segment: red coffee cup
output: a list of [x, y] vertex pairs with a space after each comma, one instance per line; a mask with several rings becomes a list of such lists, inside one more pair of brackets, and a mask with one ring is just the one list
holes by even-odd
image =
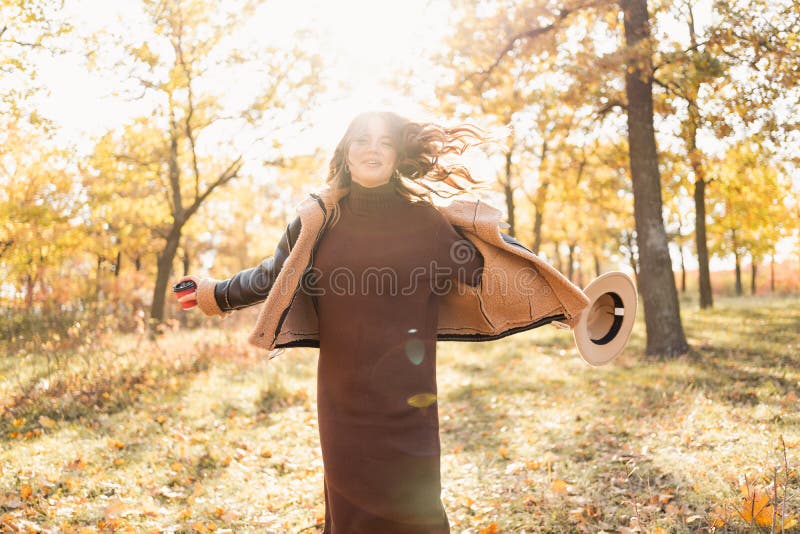
[[[188, 294], [195, 292], [197, 287], [195, 282], [191, 280], [185, 280], [178, 283], [173, 286], [173, 290], [178, 298]], [[182, 309], [187, 309], [192, 307], [196, 305], [196, 298], [193, 300], [188, 300], [180, 302]]]

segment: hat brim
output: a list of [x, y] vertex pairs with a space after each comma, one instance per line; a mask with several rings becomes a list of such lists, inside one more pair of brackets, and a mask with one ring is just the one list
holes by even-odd
[[[606, 365], [620, 354], [629, 340], [633, 327], [638, 304], [636, 287], [631, 278], [623, 272], [613, 271], [604, 274], [594, 280], [583, 290], [590, 301], [589, 305], [582, 311], [578, 321], [573, 329], [573, 334], [578, 351], [582, 359], [592, 366]], [[599, 332], [596, 326], [590, 327], [590, 321], [600, 313], [596, 305], [601, 297], [604, 297], [603, 301], [613, 303], [613, 318], [608, 318], [603, 324], [607, 326]], [[610, 314], [610, 310], [601, 312]]]

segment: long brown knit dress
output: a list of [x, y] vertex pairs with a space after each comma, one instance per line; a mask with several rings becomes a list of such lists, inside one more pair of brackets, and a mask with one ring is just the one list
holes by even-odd
[[[320, 329], [320, 349], [318, 367], [318, 417], [325, 478], [325, 533], [336, 534], [449, 533], [449, 523], [441, 502], [439, 426], [436, 399], [436, 328], [442, 283], [454, 283], [457, 277], [474, 286], [484, 260], [432, 205], [411, 202], [396, 193], [392, 182], [369, 189], [353, 181], [349, 195], [340, 200], [341, 216], [335, 227], [328, 229], [319, 243], [314, 262], [316, 300]], [[460, 253], [451, 251], [461, 245], [475, 252], [465, 261]]]

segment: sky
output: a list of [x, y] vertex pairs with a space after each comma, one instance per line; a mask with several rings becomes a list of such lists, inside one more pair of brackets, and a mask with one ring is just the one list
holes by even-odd
[[[447, 29], [448, 11], [447, 2], [434, 0], [372, 0], [267, 0], [244, 27], [237, 29], [237, 40], [289, 45], [295, 40], [294, 33], [301, 28], [313, 28], [315, 41], [327, 62], [329, 75], [346, 87], [328, 92], [312, 113], [313, 128], [296, 136], [297, 150], [301, 152], [319, 146], [330, 154], [352, 117], [366, 109], [390, 109], [415, 119], [428, 120], [441, 119], [430, 114], [421, 102], [433, 103], [436, 72], [424, 59], [433, 50], [438, 50]], [[89, 72], [84, 65], [85, 50], [76, 48], [65, 55], [54, 57], [43, 56], [38, 70], [40, 81], [50, 88], [50, 97], [39, 102], [39, 110], [59, 125], [58, 135], [63, 142], [76, 146], [79, 152], [85, 154], [92, 149], [93, 137], [120, 126], [131, 118], [148, 113], [151, 104], [145, 101], [131, 101], [110, 95], [120, 82], [111, 77]], [[76, 35], [87, 35], [99, 30], [138, 35], [146, 26], [136, 2], [99, 0], [65, 0], [63, 16], [74, 24]], [[416, 94], [408, 96], [386, 82], [398, 72], [413, 67], [418, 76], [413, 84]], [[466, 162], [479, 178], [493, 180], [495, 171], [485, 157], [474, 153]], [[234, 99], [256, 84], [241, 73], [234, 84], [226, 79], [219, 80], [228, 96]], [[706, 0], [694, 10], [697, 23], [700, 28], [709, 22], [710, 2]], [[661, 25], [674, 35], [685, 33], [684, 25], [672, 21]], [[729, 262], [714, 260], [713, 269], [729, 267]], [[494, 205], [504, 206], [497, 196]]]
[[[430, 115], [420, 101], [433, 104], [436, 73], [425, 60], [432, 51], [441, 49], [442, 38], [448, 30], [448, 2], [441, 0], [336, 0], [266, 0], [246, 26], [237, 30], [237, 39], [288, 46], [295, 42], [294, 32], [302, 28], [313, 29], [314, 38], [329, 67], [328, 72], [348, 87], [331, 90], [313, 116], [313, 136], [304, 142], [324, 147], [338, 140], [350, 119], [364, 109], [391, 109], [405, 115], [424, 120], [441, 118]], [[132, 102], [109, 96], [119, 82], [111, 77], [89, 73], [83, 65], [85, 50], [77, 48], [60, 57], [41, 57], [40, 78], [51, 89], [52, 97], [41, 102], [40, 110], [60, 124], [62, 138], [87, 151], [91, 146], [90, 137], [120, 124], [148, 109], [146, 102]], [[144, 34], [146, 25], [137, 7], [138, 2], [97, 0], [64, 0], [63, 17], [75, 24], [75, 35], [87, 35], [102, 29], [130, 35]], [[386, 82], [398, 73], [413, 67], [418, 75], [413, 84], [416, 95], [406, 95]], [[701, 0], [695, 11], [698, 27], [708, 23], [709, 0]], [[220, 80], [232, 94], [251, 85], [244, 73], [239, 73], [236, 85]], [[683, 25], [666, 22], [670, 35], [685, 33]]]
[[[403, 67], [412, 61], [417, 65], [424, 52], [436, 47], [442, 33], [434, 28], [446, 16], [443, 3], [426, 0], [405, 0], [401, 2], [342, 0], [335, 2], [319, 0], [271, 0], [266, 2], [238, 33], [242, 40], [255, 39], [264, 42], [291, 45], [295, 30], [312, 27], [321, 52], [326, 58], [332, 73], [349, 86], [346, 91], [340, 90], [328, 95], [314, 116], [315, 130], [313, 140], [325, 145], [324, 139], [338, 139], [351, 118], [364, 109], [391, 109], [407, 115], [426, 118], [426, 111], [416, 100], [387, 85], [397, 67]], [[123, 123], [147, 107], [109, 96], [115, 87], [115, 80], [88, 72], [83, 65], [83, 50], [73, 50], [64, 56], [41, 59], [40, 78], [51, 90], [53, 97], [41, 103], [41, 110], [61, 125], [63, 138], [83, 146], [91, 136]], [[66, 0], [64, 16], [76, 25], [76, 33], [87, 34], [103, 28], [138, 32], [139, 23], [136, 2], [109, 2], [105, 0]], [[420, 92], [432, 97], [433, 83], [420, 82]], [[247, 77], [237, 79], [237, 86], [248, 86]]]

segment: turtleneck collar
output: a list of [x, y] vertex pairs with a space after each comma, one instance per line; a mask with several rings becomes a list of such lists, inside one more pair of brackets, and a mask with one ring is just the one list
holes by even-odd
[[356, 182], [351, 180], [350, 191], [348, 195], [350, 208], [354, 213], [366, 214], [379, 212], [388, 208], [395, 204], [399, 198], [403, 198], [396, 192], [394, 182], [390, 180], [389, 182], [373, 187], [369, 187], [363, 186]]

